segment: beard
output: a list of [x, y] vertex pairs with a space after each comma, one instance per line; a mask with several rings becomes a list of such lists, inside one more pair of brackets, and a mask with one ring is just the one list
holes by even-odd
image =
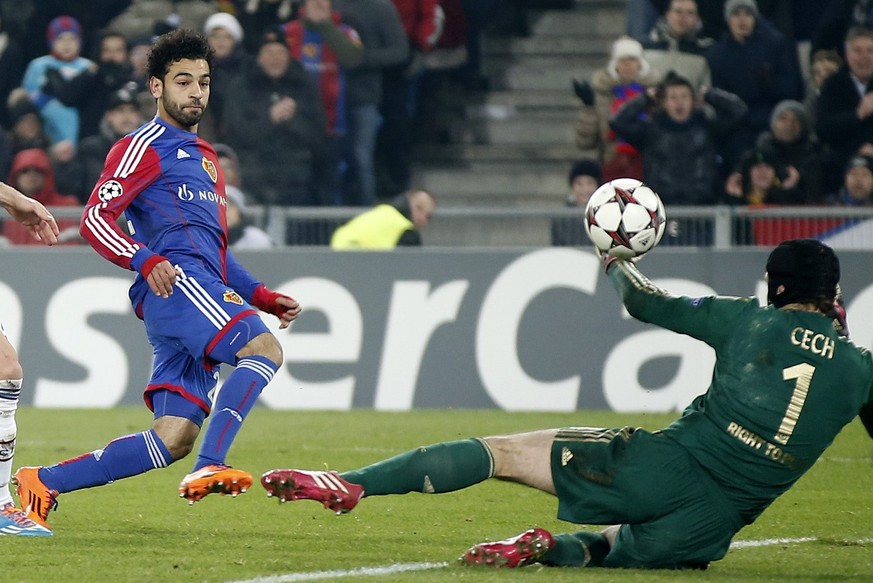
[[[171, 118], [180, 125], [189, 128], [198, 124], [203, 115], [205, 108], [197, 110], [185, 110], [178, 104], [161, 97], [162, 102], [164, 109]], [[185, 104], [186, 106], [192, 104]]]

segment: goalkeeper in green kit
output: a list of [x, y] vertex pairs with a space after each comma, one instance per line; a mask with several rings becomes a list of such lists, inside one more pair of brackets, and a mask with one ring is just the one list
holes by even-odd
[[537, 562], [544, 565], [655, 568], [703, 568], [726, 555], [733, 535], [753, 521], [812, 466], [844, 426], [858, 416], [873, 437], [873, 360], [870, 353], [850, 342], [839, 297], [840, 264], [832, 249], [815, 240], [790, 240], [774, 248], [767, 261], [768, 307], [761, 307], [755, 298], [674, 296], [654, 286], [630, 261], [607, 259], [604, 268], [631, 316], [703, 341], [714, 349], [717, 358], [709, 387], [673, 424], [655, 433], [637, 428], [564, 428], [449, 442], [423, 447], [351, 472], [271, 470], [261, 480], [269, 494], [283, 500], [315, 499], [338, 513], [351, 511], [363, 497], [413, 492], [440, 493], [468, 487], [489, 478], [518, 482], [557, 496], [559, 518], [573, 523], [608, 525], [602, 532], [585, 531], [554, 535], [538, 527], [506, 540], [477, 544], [462, 554], [461, 562], [511, 568]]

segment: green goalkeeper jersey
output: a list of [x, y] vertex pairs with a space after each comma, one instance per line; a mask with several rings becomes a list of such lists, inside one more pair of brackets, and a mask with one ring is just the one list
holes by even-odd
[[832, 319], [820, 313], [760, 306], [755, 298], [709, 297], [694, 298], [674, 296], [654, 286], [632, 263], [619, 261], [609, 271], [610, 279], [619, 292], [629, 313], [638, 319], [699, 339], [715, 349], [716, 361], [708, 389], [689, 406], [681, 417], [662, 432], [681, 444], [710, 473], [749, 524], [774, 500], [794, 484], [816, 461], [842, 428], [857, 416], [862, 407], [870, 404], [873, 387], [873, 361], [869, 351], [836, 334]]

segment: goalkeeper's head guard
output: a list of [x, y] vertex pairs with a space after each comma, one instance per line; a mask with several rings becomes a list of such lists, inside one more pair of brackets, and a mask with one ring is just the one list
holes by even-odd
[[830, 247], [816, 240], [808, 239], [796, 239], [782, 242], [772, 251], [768, 259], [766, 268], [768, 277], [768, 302], [778, 308], [791, 303], [816, 303], [829, 309], [837, 294], [840, 271], [839, 261], [834, 252]]

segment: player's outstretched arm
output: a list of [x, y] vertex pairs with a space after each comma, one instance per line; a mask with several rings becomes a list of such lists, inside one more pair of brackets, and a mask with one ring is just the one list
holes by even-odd
[[26, 196], [7, 184], [0, 182], [0, 204], [4, 207], [11, 217], [28, 228], [35, 238], [50, 246], [58, 243], [59, 228], [54, 218], [42, 204], [35, 200]]

